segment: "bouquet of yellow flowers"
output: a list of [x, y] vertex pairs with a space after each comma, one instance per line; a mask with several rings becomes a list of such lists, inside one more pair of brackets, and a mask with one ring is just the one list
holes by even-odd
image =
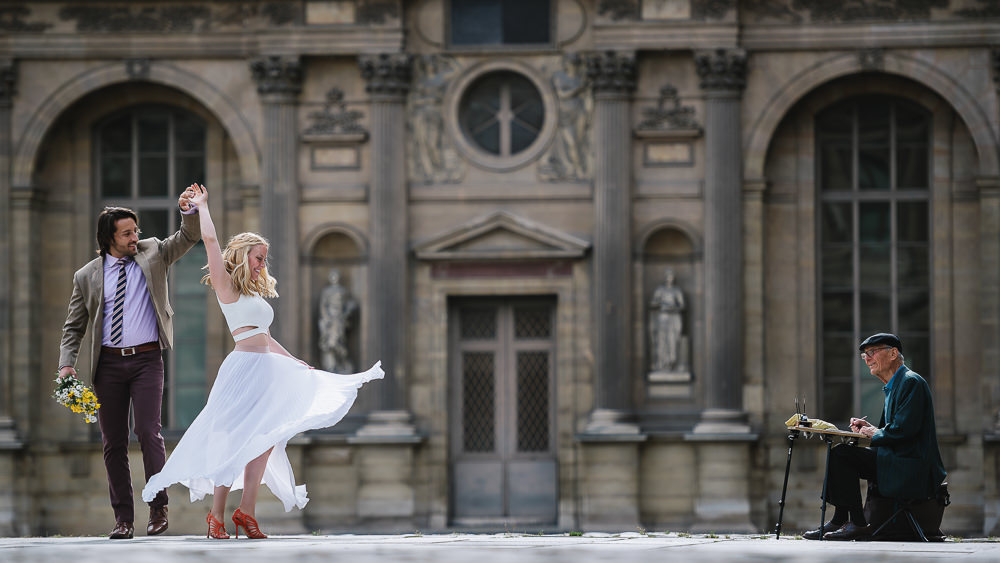
[[58, 403], [67, 407], [74, 413], [81, 414], [87, 424], [97, 422], [96, 414], [101, 405], [97, 402], [97, 398], [91, 389], [73, 375], [68, 375], [61, 379], [57, 376], [55, 381], [56, 386], [52, 396]]

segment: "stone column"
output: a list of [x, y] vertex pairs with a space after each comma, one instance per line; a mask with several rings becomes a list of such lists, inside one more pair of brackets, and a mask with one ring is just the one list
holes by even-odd
[[635, 59], [633, 53], [608, 52], [588, 54], [587, 69], [595, 97], [594, 122], [595, 164], [594, 168], [595, 232], [593, 263], [594, 311], [595, 407], [587, 427], [588, 434], [636, 434], [638, 429], [631, 419], [632, 374], [630, 337], [631, 271], [631, 141], [630, 98], [635, 86]]
[[586, 55], [587, 70], [595, 98], [594, 121], [594, 182], [595, 232], [593, 263], [594, 408], [583, 433], [577, 437], [581, 444], [581, 477], [582, 481], [580, 525], [583, 530], [611, 530], [634, 529], [639, 525], [639, 443], [646, 440], [635, 421], [632, 407], [631, 322], [631, 133], [630, 98], [635, 86], [635, 59], [632, 53], [608, 51]]
[[750, 521], [751, 445], [758, 437], [750, 432], [742, 404], [744, 364], [743, 347], [744, 312], [743, 222], [741, 127], [741, 93], [745, 84], [746, 56], [742, 51], [720, 49], [695, 53], [696, 68], [705, 94], [705, 279], [705, 337], [704, 410], [700, 421], [685, 438], [695, 445], [698, 478], [692, 527], [693, 531], [719, 531], [749, 532], [755, 530]]
[[299, 187], [297, 177], [297, 103], [302, 81], [302, 68], [298, 58], [269, 56], [251, 61], [250, 66], [263, 106], [262, 186], [260, 192], [260, 233], [270, 241], [269, 270], [278, 280], [277, 289], [280, 297], [275, 307], [276, 313], [271, 332], [292, 354], [302, 354], [298, 332], [299, 315], [302, 310], [299, 287]]
[[406, 121], [405, 102], [410, 87], [412, 60], [409, 54], [379, 54], [360, 58], [359, 63], [362, 76], [367, 82], [366, 90], [371, 96], [371, 176], [368, 196], [370, 249], [369, 260], [369, 299], [365, 306], [367, 319], [365, 323], [364, 346], [367, 366], [379, 359], [386, 373], [384, 380], [374, 383], [377, 390], [368, 426], [361, 433], [375, 432], [412, 435], [402, 382], [405, 378], [407, 358], [406, 347], [408, 299], [408, 211], [405, 150]]
[[10, 418], [11, 396], [11, 354], [13, 349], [11, 345], [12, 286], [11, 219], [11, 161], [12, 157], [11, 126], [12, 99], [15, 93], [16, 75], [16, 66], [12, 60], [0, 61], [0, 442], [4, 441], [4, 431], [14, 427]]
[[406, 378], [409, 271], [408, 193], [405, 163], [406, 97], [410, 87], [412, 60], [410, 55], [394, 53], [361, 56], [359, 66], [371, 98], [371, 173], [368, 196], [370, 249], [369, 258], [369, 298], [363, 309], [366, 366], [380, 359], [386, 374], [384, 380], [370, 384], [375, 393], [366, 423], [348, 441], [357, 448], [358, 481], [356, 499], [356, 517], [368, 527], [390, 532], [412, 529], [415, 516], [414, 449], [423, 439], [415, 433], [406, 401], [404, 382]]
[[746, 56], [743, 51], [720, 49], [695, 53], [696, 68], [706, 97], [705, 120], [706, 163], [705, 170], [705, 336], [704, 413], [694, 432], [713, 433], [748, 432], [742, 407], [743, 353], [743, 274], [742, 239], [743, 216], [742, 199], [741, 96], [745, 84]]
[[21, 447], [11, 410], [13, 385], [12, 370], [13, 366], [12, 355], [12, 308], [14, 301], [12, 297], [12, 218], [11, 161], [12, 157], [11, 126], [12, 100], [15, 93], [16, 67], [12, 60], [0, 61], [0, 536], [13, 536], [27, 532], [27, 527], [18, 516], [17, 478], [16, 473], [18, 451]]

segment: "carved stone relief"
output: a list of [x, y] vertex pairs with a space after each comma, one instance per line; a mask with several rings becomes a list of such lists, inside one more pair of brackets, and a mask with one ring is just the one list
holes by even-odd
[[409, 129], [408, 166], [411, 181], [424, 184], [445, 183], [456, 183], [462, 180], [467, 164], [460, 156], [453, 141], [448, 134], [442, 113], [444, 94], [448, 86], [461, 68], [457, 61], [451, 56], [433, 54], [416, 57], [413, 65], [414, 83], [408, 102]]
[[327, 135], [368, 134], [358, 121], [364, 116], [362, 112], [355, 110], [347, 110], [344, 98], [344, 92], [338, 88], [333, 88], [327, 92], [324, 110], [308, 114], [313, 123], [302, 133], [306, 135]]
[[593, 100], [586, 74], [585, 62], [578, 54], [564, 55], [561, 67], [552, 73], [550, 80], [558, 99], [558, 122], [555, 139], [549, 152], [542, 158], [538, 167], [538, 178], [548, 182], [589, 180], [593, 169], [593, 161], [590, 143], [593, 108]]
[[609, 18], [615, 21], [637, 19], [640, 12], [640, 4], [639, 0], [601, 0], [598, 5], [598, 14]]
[[148, 78], [150, 73], [150, 67], [151, 63], [148, 58], [133, 58], [125, 60], [126, 72], [131, 80], [144, 80]]
[[53, 26], [51, 23], [43, 22], [29, 22], [23, 19], [31, 15], [31, 10], [27, 7], [23, 5], [10, 6], [0, 7], [0, 31], [9, 32], [41, 32]]
[[75, 20], [77, 32], [190, 32], [207, 28], [207, 22], [210, 18], [211, 12], [207, 6], [193, 5], [170, 5], [166, 6], [144, 5], [136, 7], [119, 5], [105, 6], [68, 6], [60, 9], [59, 16], [64, 21]]
[[77, 32], [197, 32], [229, 27], [245, 27], [256, 19], [262, 19], [264, 25], [279, 26], [293, 24], [301, 20], [301, 4], [297, 2], [235, 2], [195, 4], [159, 4], [151, 2], [137, 5], [107, 4], [66, 6], [59, 11], [61, 21], [74, 21]]
[[695, 111], [692, 106], [682, 106], [677, 90], [674, 86], [667, 84], [661, 88], [658, 102], [656, 107], [648, 107], [641, 110], [644, 118], [636, 128], [640, 130], [654, 130], [661, 131], [675, 129], [701, 129], [700, 125], [694, 117]]
[[364, 0], [358, 0], [356, 8], [356, 23], [361, 24], [374, 24], [379, 25], [387, 23], [390, 20], [397, 20], [400, 18], [398, 2], [394, 1]]
[[710, 19], [714, 20], [723, 19], [729, 11], [736, 9], [736, 0], [692, 0], [692, 18], [700, 20]]
[[[899, 21], [928, 20], [934, 15], [933, 11], [947, 11], [953, 3], [948, 0], [911, 0], [904, 2], [892, 2], [884, 0], [862, 0], [840, 1], [818, 0], [744, 0], [740, 3], [741, 17], [751, 22], [770, 21], [778, 20], [787, 23], [796, 23], [847, 22], [873, 20]], [[1000, 15], [1000, 5], [994, 0], [972, 0], [981, 7], [955, 9], [952, 14], [964, 17], [994, 17]]]
[[957, 15], [970, 18], [1000, 17], [1000, 3], [995, 0], [976, 0], [978, 6], [965, 8], [956, 11]]
[[858, 58], [860, 66], [864, 69], [872, 71], [877, 70], [882, 70], [884, 67], [884, 50], [877, 48], [873, 48], [869, 49], [864, 49], [858, 52]]

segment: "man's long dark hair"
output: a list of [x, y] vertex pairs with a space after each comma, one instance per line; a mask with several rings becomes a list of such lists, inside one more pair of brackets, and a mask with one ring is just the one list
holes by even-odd
[[101, 257], [105, 257], [108, 252], [113, 241], [116, 230], [116, 224], [119, 219], [132, 218], [138, 225], [138, 218], [134, 211], [130, 209], [121, 207], [105, 207], [98, 217], [96, 238], [99, 246], [98, 252]]

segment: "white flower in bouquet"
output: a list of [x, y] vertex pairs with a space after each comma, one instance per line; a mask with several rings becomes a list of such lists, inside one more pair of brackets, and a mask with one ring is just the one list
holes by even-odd
[[71, 374], [63, 378], [55, 378], [56, 386], [52, 396], [58, 403], [67, 407], [74, 413], [82, 415], [86, 423], [98, 422], [96, 414], [101, 405], [97, 401], [97, 397], [89, 387]]

